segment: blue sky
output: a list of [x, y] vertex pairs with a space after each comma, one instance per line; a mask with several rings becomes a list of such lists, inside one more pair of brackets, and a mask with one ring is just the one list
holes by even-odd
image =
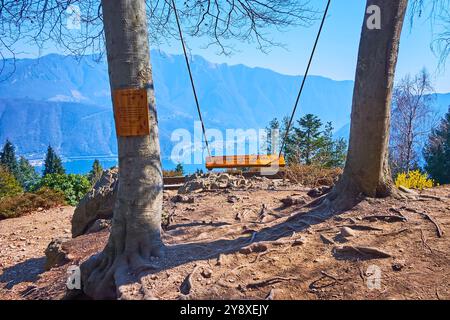
[[[359, 41], [366, 0], [333, 0], [327, 21], [325, 25], [320, 43], [317, 50], [310, 74], [323, 76], [338, 80], [353, 80], [356, 66]], [[308, 28], [297, 27], [284, 32], [270, 32], [274, 40], [284, 42], [285, 48], [275, 47], [267, 54], [258, 51], [254, 45], [236, 43], [237, 52], [230, 56], [217, 55], [217, 48], [204, 49], [206, 43], [204, 39], [186, 38], [192, 53], [201, 55], [212, 62], [234, 64], [243, 64], [254, 67], [265, 67], [281, 73], [295, 75], [303, 74], [320, 21]], [[410, 26], [408, 17], [403, 30], [397, 73], [397, 80], [409, 73], [414, 75], [425, 66], [433, 77], [436, 92], [450, 92], [450, 60], [447, 64], [447, 69], [443, 68], [438, 69], [439, 59], [433, 53], [430, 47], [433, 37], [433, 32], [430, 22], [424, 18], [415, 22], [413, 29]], [[163, 45], [158, 48], [168, 53], [181, 54], [182, 50], [179, 42], [173, 40], [170, 45]], [[327, 0], [312, 0], [313, 5], [319, 10], [323, 10]], [[23, 50], [29, 53], [20, 55], [22, 57], [36, 56], [32, 47]], [[54, 48], [47, 48], [40, 53], [59, 52]]]
[[[361, 28], [364, 15], [366, 0], [333, 0], [329, 13], [310, 73], [314, 75], [326, 76], [336, 80], [350, 80], [354, 79]], [[281, 39], [287, 48], [273, 48], [267, 55], [255, 49], [255, 45], [236, 44], [240, 51], [230, 56], [220, 56], [216, 54], [217, 49], [203, 49], [206, 42], [198, 39], [187, 39], [192, 53], [201, 55], [213, 62], [265, 67], [286, 74], [298, 75], [304, 72], [320, 21], [308, 28], [299, 27], [282, 33], [272, 33], [272, 37], [276, 40]], [[416, 21], [412, 29], [408, 17], [403, 30], [397, 73], [397, 80], [409, 73], [414, 74], [425, 66], [434, 78], [436, 92], [450, 92], [450, 70], [438, 70], [439, 59], [434, 55], [430, 47], [433, 37], [433, 31], [430, 22], [424, 18]], [[183, 53], [179, 43], [174, 43], [170, 46], [164, 46], [160, 48], [169, 53]], [[325, 6], [326, 0], [312, 0], [313, 5], [322, 11]], [[450, 68], [449, 61], [446, 69]]]

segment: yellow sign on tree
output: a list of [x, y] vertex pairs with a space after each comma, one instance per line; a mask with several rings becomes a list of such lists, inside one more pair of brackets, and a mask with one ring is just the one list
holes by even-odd
[[113, 92], [113, 100], [115, 120], [116, 130], [117, 136], [138, 136], [149, 135], [150, 131], [149, 126], [149, 114], [147, 98], [147, 89], [120, 89]]

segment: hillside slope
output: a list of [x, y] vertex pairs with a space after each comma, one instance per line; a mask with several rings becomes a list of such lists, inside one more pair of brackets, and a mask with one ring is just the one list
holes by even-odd
[[[388, 199], [366, 199], [349, 211], [340, 215], [325, 217], [300, 205], [283, 206], [281, 201], [288, 196], [311, 201], [307, 194], [310, 188], [278, 182], [275, 188], [262, 188], [256, 183], [248, 190], [227, 190], [192, 194], [195, 203], [173, 203], [174, 191], [165, 191], [164, 208], [173, 219], [162, 235], [167, 247], [167, 256], [155, 270], [130, 284], [127, 299], [263, 299], [269, 295], [274, 299], [333, 299], [337, 300], [360, 299], [450, 299], [450, 254], [448, 250], [450, 243], [448, 235], [450, 223], [450, 187], [444, 186], [422, 192], [435, 197], [423, 198], [419, 201]], [[70, 224], [70, 208], [43, 213], [39, 212], [16, 219], [0, 221], [0, 241], [9, 245], [0, 247], [0, 299], [62, 299], [66, 293], [67, 267], [79, 264], [91, 255], [103, 249], [109, 234], [107, 230], [81, 236], [63, 243], [68, 262], [45, 273], [44, 242], [52, 237], [66, 237]], [[367, 247], [378, 250], [390, 256], [382, 257], [351, 250], [351, 247]], [[438, 236], [435, 224], [421, 214], [428, 213], [445, 234]], [[373, 279], [374, 268], [380, 268], [379, 284]], [[190, 277], [191, 288], [181, 285]], [[352, 234], [343, 237], [343, 227]]]

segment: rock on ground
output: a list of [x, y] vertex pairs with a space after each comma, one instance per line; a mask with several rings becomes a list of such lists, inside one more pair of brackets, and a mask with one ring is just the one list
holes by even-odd
[[247, 189], [252, 188], [253, 184], [251, 180], [247, 179], [240, 175], [232, 175], [225, 173], [208, 173], [204, 174], [195, 174], [187, 177], [185, 184], [178, 190], [179, 194], [183, 194], [199, 192], [211, 190], [218, 190], [230, 188], [237, 189]]
[[114, 204], [118, 185], [118, 168], [113, 168], [103, 172], [102, 176], [92, 189], [79, 203], [75, 210], [72, 220], [72, 237], [76, 237], [86, 233], [93, 223], [99, 219], [109, 219], [112, 217]]
[[67, 253], [64, 248], [63, 243], [69, 239], [67, 238], [56, 238], [51, 241], [45, 251], [46, 260], [45, 267], [46, 270], [49, 270], [54, 267], [59, 266], [63, 264], [68, 261]]

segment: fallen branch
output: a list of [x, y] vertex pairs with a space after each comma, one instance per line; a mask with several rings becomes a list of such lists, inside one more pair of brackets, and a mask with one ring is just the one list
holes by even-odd
[[295, 278], [279, 277], [274, 277], [269, 279], [268, 279], [257, 282], [252, 283], [248, 284], [247, 285], [246, 287], [250, 289], [255, 289], [263, 287], [269, 285], [277, 283], [284, 281], [300, 281], [300, 280]]
[[371, 221], [376, 220], [380, 220], [388, 222], [406, 222], [407, 220], [408, 219], [402, 216], [392, 215], [370, 215], [372, 216], [367, 216], [362, 218], [363, 220], [367, 220]]
[[321, 274], [326, 277], [330, 278], [336, 281], [341, 281], [341, 279], [339, 279], [331, 275], [330, 275], [324, 271], [321, 271]]
[[[341, 280], [333, 276], [328, 274], [324, 271], [321, 271], [322, 277], [314, 281], [309, 285], [309, 289], [311, 290], [315, 290], [324, 288], [332, 286], [341, 281]], [[317, 283], [327, 278], [328, 278], [334, 281], [333, 282], [319, 286]]]
[[338, 227], [342, 228], [343, 227], [347, 227], [354, 230], [363, 231], [384, 231], [383, 229], [370, 226], [364, 225], [356, 225], [352, 224], [350, 225], [342, 225]]

